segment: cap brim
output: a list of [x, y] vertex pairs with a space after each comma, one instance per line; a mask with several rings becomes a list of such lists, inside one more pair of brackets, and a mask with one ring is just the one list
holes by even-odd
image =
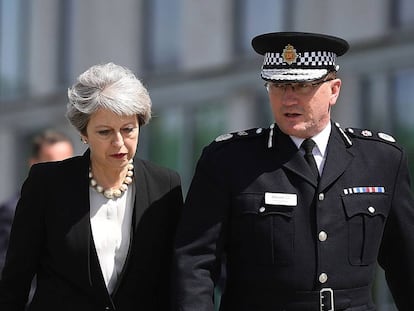
[[285, 46], [289, 43], [299, 50], [321, 50], [333, 52], [338, 56], [345, 54], [349, 48], [348, 42], [343, 39], [329, 35], [300, 32], [278, 32], [276, 33], [268, 33], [256, 36], [252, 40], [252, 47], [257, 53], [263, 55], [267, 52], [282, 51]]
[[326, 69], [291, 69], [293, 68], [287, 69], [263, 69], [261, 73], [262, 79], [273, 82], [305, 82], [310, 81], [319, 80], [326, 76], [330, 72]]

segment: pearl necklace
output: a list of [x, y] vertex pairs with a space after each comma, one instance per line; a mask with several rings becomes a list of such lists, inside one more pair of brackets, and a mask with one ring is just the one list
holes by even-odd
[[106, 198], [111, 199], [117, 198], [121, 197], [123, 193], [127, 190], [129, 185], [132, 183], [133, 179], [133, 169], [134, 167], [132, 163], [133, 162], [131, 159], [128, 165], [128, 170], [125, 178], [122, 184], [119, 189], [107, 189], [105, 190], [102, 186], [98, 185], [96, 181], [93, 177], [93, 175], [91, 167], [89, 167], [89, 172], [90, 186], [94, 188], [98, 193], [102, 193]]

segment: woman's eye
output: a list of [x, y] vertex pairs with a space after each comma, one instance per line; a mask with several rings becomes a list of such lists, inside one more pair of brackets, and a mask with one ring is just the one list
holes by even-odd
[[124, 128], [122, 129], [123, 133], [128, 134], [132, 134], [134, 132], [135, 128], [131, 127], [126, 127], [128, 128]]
[[99, 133], [98, 134], [102, 136], [108, 136], [110, 134], [110, 130], [101, 130], [97, 132]]

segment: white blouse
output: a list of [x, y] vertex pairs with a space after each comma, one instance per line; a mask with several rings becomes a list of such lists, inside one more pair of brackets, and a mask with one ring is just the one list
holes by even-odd
[[108, 199], [91, 187], [89, 191], [90, 197], [90, 218], [93, 238], [97, 253], [101, 269], [108, 292], [111, 294], [115, 287], [119, 276], [123, 268], [129, 248], [130, 244], [132, 225], [133, 206], [135, 194], [135, 187], [133, 182], [121, 197], [116, 199]]

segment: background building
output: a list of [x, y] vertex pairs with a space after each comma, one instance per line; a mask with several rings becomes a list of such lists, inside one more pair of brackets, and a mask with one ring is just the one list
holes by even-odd
[[[59, 128], [74, 139], [76, 153], [80, 154], [86, 149], [64, 117], [67, 87], [74, 82], [75, 77], [93, 64], [111, 61], [129, 67], [144, 81], [153, 100], [154, 117], [150, 124], [142, 130], [138, 152], [140, 156], [180, 171], [186, 191], [202, 147], [222, 133], [259, 126], [266, 127], [272, 122], [266, 94], [259, 74], [262, 58], [254, 53], [250, 45], [251, 38], [259, 33], [285, 30], [319, 32], [340, 36], [351, 42], [351, 51], [339, 59], [343, 87], [340, 99], [333, 111], [334, 119], [344, 126], [362, 127], [390, 132], [407, 148], [414, 171], [414, 123], [410, 120], [414, 112], [414, 2], [409, 0], [183, 0], [0, 0], [0, 202], [16, 190], [27, 173], [28, 140], [34, 132], [47, 127]], [[394, 310], [380, 270], [374, 293], [382, 311]]]

